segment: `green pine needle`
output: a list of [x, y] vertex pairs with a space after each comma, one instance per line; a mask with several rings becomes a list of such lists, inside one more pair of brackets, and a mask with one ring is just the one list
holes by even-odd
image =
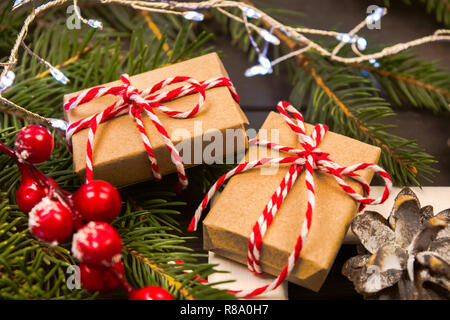
[[[164, 28], [161, 39], [149, 29], [144, 19], [133, 10], [126, 10], [119, 6], [110, 6], [107, 11], [100, 7], [90, 7], [83, 13], [91, 17], [100, 17], [105, 23], [105, 28], [100, 32], [83, 25], [81, 30], [69, 30], [64, 26], [66, 17], [64, 9], [51, 11], [30, 29], [26, 41], [30, 48], [55, 66], [60, 65], [62, 70], [71, 81], [65, 86], [55, 81], [44, 67], [24, 51], [19, 58], [19, 63], [13, 68], [17, 75], [14, 85], [3, 92], [5, 97], [31, 111], [46, 117], [63, 118], [62, 101], [65, 94], [115, 80], [123, 73], [136, 74], [209, 52], [205, 45], [213, 36], [206, 32], [195, 35], [191, 24], [179, 17], [151, 16]], [[200, 282], [194, 276], [207, 279], [208, 275], [216, 271], [213, 265], [196, 262], [200, 255], [194, 254], [186, 245], [186, 241], [193, 238], [184, 236], [174, 215], [179, 215], [186, 204], [159, 184], [149, 183], [143, 192], [139, 186], [122, 192], [124, 203], [122, 213], [112, 223], [120, 233], [124, 244], [123, 257], [127, 278], [136, 289], [146, 285], [161, 285], [179, 299], [234, 299], [228, 292]], [[27, 216], [19, 211], [15, 203], [15, 192], [20, 182], [20, 175], [13, 161], [5, 155], [0, 156], [0, 299], [90, 299], [99, 296], [82, 290], [69, 290], [66, 284], [69, 275], [67, 271], [68, 266], [76, 264], [70, 253], [70, 241], [55, 247], [51, 247], [35, 239], [28, 230]], [[74, 193], [81, 184], [73, 172], [72, 159], [63, 139], [55, 134], [55, 149], [50, 159], [38, 166], [40, 170], [57, 181], [60, 186]], [[15, 134], [28, 123], [4, 106], [0, 106], [4, 112], [0, 116], [0, 139], [9, 146], [13, 145]], [[0, 50], [6, 52], [24, 16], [19, 9], [15, 14], [5, 15], [9, 6], [0, 6], [0, 29], [5, 28], [9, 31], [0, 35], [6, 39], [0, 43]], [[127, 298], [123, 291], [107, 297], [118, 298]], [[186, 265], [175, 265], [168, 263], [175, 260], [184, 260]], [[203, 180], [199, 174], [197, 178], [206, 186], [208, 179]]]

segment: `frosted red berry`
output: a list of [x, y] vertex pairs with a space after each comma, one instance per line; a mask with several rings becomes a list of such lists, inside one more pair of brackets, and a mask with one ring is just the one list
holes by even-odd
[[60, 202], [52, 200], [45, 196], [39, 203], [35, 205], [29, 213], [29, 218], [28, 222], [31, 233], [43, 241], [54, 244], [60, 243], [68, 239], [71, 235], [73, 231], [73, 225], [72, 216], [70, 210], [60, 203]]
[[108, 267], [121, 259], [122, 242], [119, 233], [111, 226], [107, 223], [103, 222], [94, 222], [92, 221], [78, 230], [73, 236], [72, 247], [72, 253], [80, 262], [93, 267]]
[[129, 296], [129, 300], [174, 300], [173, 296], [166, 290], [158, 286], [149, 286], [136, 290], [132, 291]]
[[46, 190], [35, 181], [31, 179], [27, 178], [28, 179], [23, 179], [16, 193], [16, 201], [18, 206], [20, 210], [27, 214], [32, 210], [34, 206], [40, 202], [46, 195]]
[[48, 130], [41, 126], [37, 125], [30, 125], [21, 129], [16, 136], [14, 147], [20, 158], [24, 159], [32, 163], [39, 163], [47, 160], [50, 156], [54, 146], [53, 138], [51, 134]]
[[[80, 270], [80, 277], [82, 288], [88, 291], [93, 292], [99, 292], [102, 294], [106, 294], [114, 291], [120, 287], [120, 284], [116, 277], [110, 269], [106, 268], [97, 268], [89, 266], [85, 264], [81, 263], [79, 266]], [[124, 267], [122, 262], [118, 261], [110, 268], [114, 268], [117, 273], [124, 275]]]
[[84, 221], [95, 221], [112, 222], [120, 213], [122, 205], [121, 197], [117, 189], [107, 182], [100, 180], [93, 180], [80, 187], [74, 195], [73, 200], [74, 207], [80, 215]]

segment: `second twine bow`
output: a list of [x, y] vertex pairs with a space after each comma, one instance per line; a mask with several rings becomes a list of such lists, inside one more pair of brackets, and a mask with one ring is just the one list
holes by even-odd
[[[313, 175], [313, 170], [319, 170], [332, 175], [344, 192], [360, 203], [359, 211], [361, 212], [367, 204], [381, 204], [388, 198], [392, 184], [389, 174], [376, 164], [361, 163], [346, 167], [341, 166], [328, 158], [329, 154], [321, 151], [318, 147], [328, 129], [325, 125], [317, 124], [310, 136], [306, 134], [303, 117], [292, 105], [286, 102], [281, 102], [277, 105], [277, 109], [287, 124], [296, 134], [303, 149], [297, 149], [281, 145], [268, 141], [255, 138], [249, 143], [291, 153], [292, 156], [273, 158], [265, 158], [258, 160], [244, 162], [220, 177], [216, 183], [209, 190], [196, 212], [189, 226], [190, 231], [196, 230], [202, 213], [216, 192], [226, 180], [239, 173], [268, 164], [272, 165], [291, 164], [288, 171], [256, 222], [253, 228], [248, 241], [248, 249], [247, 262], [249, 270], [257, 274], [262, 274], [260, 263], [260, 253], [264, 235], [271, 224], [288, 193], [304, 167], [308, 202], [304, 221], [298, 238], [286, 264], [276, 279], [271, 283], [262, 287], [246, 291], [240, 291], [237, 295], [244, 298], [250, 298], [275, 289], [284, 281], [293, 269], [306, 242], [310, 229], [315, 206], [315, 191]], [[384, 181], [385, 187], [382, 196], [377, 199], [369, 198], [370, 187], [366, 180], [356, 172], [365, 169], [369, 169], [380, 175]], [[358, 182], [363, 187], [364, 195], [363, 197], [344, 181], [345, 176], [349, 177]]]
[[[89, 127], [87, 146], [86, 161], [86, 182], [92, 181], [94, 177], [93, 168], [93, 156], [94, 138], [98, 127], [101, 123], [124, 114], [128, 112], [129, 116], [135, 120], [151, 164], [153, 175], [156, 180], [161, 180], [158, 164], [153, 151], [151, 143], [147, 135], [142, 119], [142, 114], [144, 110], [162, 137], [166, 146], [170, 152], [172, 161], [176, 167], [180, 187], [185, 188], [188, 184], [183, 163], [179, 154], [164, 126], [155, 112], [156, 109], [171, 117], [183, 119], [196, 115], [202, 108], [206, 99], [205, 90], [212, 88], [226, 86], [236, 102], [240, 102], [238, 96], [230, 80], [224, 77], [219, 77], [199, 82], [191, 77], [181, 76], [169, 78], [158, 83], [151, 87], [141, 91], [131, 85], [129, 76], [125, 74], [120, 77], [123, 85], [108, 87], [100, 86], [85, 90], [78, 95], [68, 100], [64, 105], [64, 110], [69, 110], [102, 96], [111, 95], [118, 97], [117, 101], [102, 111], [98, 113], [70, 124], [66, 132], [66, 138], [68, 143], [74, 133]], [[200, 93], [197, 105], [189, 111], [179, 111], [171, 109], [162, 103], [194, 93]], [[169, 85], [186, 81], [188, 85], [181, 86], [172, 90], [155, 94], [156, 92]]]

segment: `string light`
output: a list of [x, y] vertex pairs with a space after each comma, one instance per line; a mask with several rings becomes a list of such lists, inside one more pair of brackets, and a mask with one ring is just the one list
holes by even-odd
[[252, 77], [258, 75], [264, 75], [268, 74], [272, 72], [272, 69], [268, 70], [268, 69], [261, 65], [256, 65], [251, 67], [245, 71], [245, 76], [248, 77]]
[[243, 22], [248, 36], [251, 44], [254, 48], [258, 55], [258, 59], [259, 65], [253, 66], [246, 70], [245, 76], [250, 77], [257, 75], [263, 75], [272, 73], [272, 64], [267, 55], [267, 51], [270, 43], [274, 44], [278, 44], [280, 43], [279, 39], [272, 34], [273, 26], [270, 30], [270, 32], [264, 29], [259, 29], [258, 31], [265, 41], [263, 51], [261, 51], [258, 45], [254, 39], [252, 35], [248, 21], [248, 17], [261, 17], [261, 15], [254, 9], [247, 7], [245, 7], [242, 11]]
[[273, 66], [274, 66], [284, 61], [300, 54], [310, 49], [309, 45], [295, 51], [290, 52], [272, 61], [270, 61], [266, 55], [265, 51], [257, 57], [260, 64], [252, 67], [246, 70], [245, 76], [250, 77], [257, 75], [262, 75], [271, 74], [273, 71]]
[[69, 82], [69, 79], [65, 76], [63, 72], [60, 71], [60, 70], [53, 67], [50, 67], [49, 70], [54, 79], [61, 83], [65, 85]]
[[58, 69], [54, 67], [47, 61], [43, 59], [35, 53], [22, 41], [22, 45], [29, 54], [36, 59], [42, 64], [49, 69], [50, 74], [52, 75], [54, 79], [61, 83], [65, 85], [69, 82], [69, 79], [65, 76], [63, 72]]
[[103, 27], [103, 26], [102, 22], [98, 21], [99, 20], [89, 19], [87, 23], [87, 24], [93, 28], [100, 29], [104, 28]]
[[11, 86], [13, 83], [15, 78], [15, 74], [14, 72], [10, 70], [3, 76], [0, 82], [0, 93]]
[[182, 14], [185, 19], [195, 21], [203, 21], [204, 17], [204, 15], [196, 11], [186, 11]]
[[74, 11], [78, 19], [82, 21], [83, 23], [88, 25], [93, 28], [98, 29], [103, 29], [103, 25], [102, 22], [99, 21], [94, 19], [87, 19], [82, 16], [78, 5], [78, 0], [73, 0], [73, 5]]
[[247, 17], [250, 18], [258, 19], [262, 17], [262, 15], [254, 9], [249, 7], [245, 7], [243, 10]]
[[12, 10], [14, 10], [27, 3], [31, 2], [31, 0], [15, 0], [15, 1], [13, 5]]
[[358, 49], [361, 50], [365, 50], [367, 46], [367, 41], [365, 38], [361, 37], [354, 37], [347, 33], [341, 33], [336, 36], [336, 39], [342, 42], [347, 43], [356, 43]]
[[356, 41], [357, 48], [362, 51], [366, 49], [367, 45], [367, 40], [365, 38], [361, 37], [359, 37]]
[[[355, 49], [364, 50], [367, 46], [366, 39], [353, 35], [364, 26], [378, 21], [388, 11], [384, 8], [378, 7], [349, 33], [338, 34], [339, 44], [331, 51], [308, 38], [306, 34], [320, 35], [336, 37], [336, 32], [307, 28], [293, 27], [286, 25], [267, 14], [256, 9], [250, 4], [245, 4], [240, 1], [221, 1], [213, 0], [192, 2], [188, 3], [170, 0], [158, 1], [101, 0], [102, 5], [114, 3], [132, 7], [133, 9], [165, 14], [181, 15], [188, 20], [200, 21], [204, 20], [204, 15], [194, 10], [205, 9], [215, 9], [225, 16], [239, 23], [245, 24], [249, 38], [252, 40], [250, 31], [256, 31], [266, 41], [263, 53], [255, 46], [258, 57], [259, 64], [251, 67], [244, 73], [247, 77], [272, 73], [275, 65], [308, 50], [314, 50], [319, 54], [334, 61], [347, 64], [360, 63], [367, 61], [375, 67], [380, 67], [379, 62], [375, 59], [396, 54], [409, 48], [436, 41], [450, 40], [450, 30], [446, 29], [437, 30], [432, 34], [413, 40], [393, 45], [371, 54], [363, 54]], [[82, 18], [77, 5], [78, 0], [54, 0], [45, 3], [30, 11], [11, 51], [8, 61], [0, 64], [3, 69], [3, 75], [0, 82], [0, 91], [12, 85], [15, 76], [11, 69], [18, 61], [18, 44], [23, 41], [30, 26], [38, 15], [49, 9], [62, 5], [68, 2], [73, 2], [76, 14], [80, 20], [94, 28], [102, 28], [101, 22], [96, 20], [89, 20]], [[296, 44], [302, 44], [302, 48], [288, 53], [272, 61], [267, 56], [267, 48], [269, 44], [279, 45], [281, 40], [271, 33], [274, 28], [288, 36]], [[35, 55], [50, 71], [55, 79], [63, 83], [69, 80], [60, 72], [45, 60]], [[352, 43], [351, 47], [356, 56], [350, 57], [336, 55], [343, 43]], [[271, 30], [269, 31], [247, 21], [247, 18], [260, 19], [271, 26]], [[14, 0], [13, 10], [25, 4], [34, 0]], [[20, 110], [24, 109], [5, 98], [1, 97], [2, 101]], [[235, 8], [241, 10], [243, 18], [225, 9], [232, 9]], [[29, 113], [36, 118], [42, 120], [41, 115]]]
[[63, 131], [66, 131], [68, 127], [68, 122], [64, 120], [60, 119], [51, 118], [47, 120], [53, 128], [59, 129]]
[[280, 40], [274, 35], [272, 33], [265, 29], [260, 29], [259, 32], [261, 36], [262, 36], [264, 40], [270, 43], [275, 45], [279, 45], [280, 44]]
[[374, 67], [378, 68], [380, 65], [378, 61], [374, 58], [371, 58], [369, 61], [369, 63], [373, 65]]
[[259, 54], [258, 59], [259, 65], [257, 65], [253, 66], [246, 70], [245, 75], [247, 77], [252, 77], [258, 75], [262, 75], [271, 74], [273, 71], [271, 62], [267, 56], [263, 54]]
[[357, 38], [353, 37], [347, 33], [341, 33], [337, 35], [336, 38], [338, 40], [345, 43], [355, 43]]
[[261, 53], [258, 57], [258, 61], [262, 67], [268, 70], [270, 70], [272, 69], [272, 65], [271, 62], [266, 55], [262, 54]]

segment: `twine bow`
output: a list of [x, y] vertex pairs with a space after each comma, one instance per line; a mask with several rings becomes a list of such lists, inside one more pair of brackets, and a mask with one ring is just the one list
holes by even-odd
[[[64, 105], [64, 110], [69, 110], [102, 96], [111, 95], [119, 97], [118, 101], [98, 113], [70, 124], [66, 133], [66, 138], [69, 143], [73, 134], [85, 128], [89, 127], [86, 158], [86, 182], [93, 180], [93, 150], [95, 134], [100, 123], [127, 113], [135, 121], [151, 164], [153, 175], [156, 180], [161, 180], [161, 176], [156, 158], [142, 120], [142, 114], [144, 110], [162, 137], [171, 154], [171, 159], [175, 166], [178, 174], [178, 187], [185, 188], [188, 184], [183, 163], [179, 154], [165, 128], [155, 113], [158, 110], [173, 118], [187, 119], [195, 115], [202, 109], [206, 98], [204, 91], [211, 88], [227, 86], [235, 101], [239, 103], [239, 99], [230, 79], [223, 77], [219, 77], [199, 82], [191, 77], [179, 76], [166, 79], [149, 88], [141, 91], [131, 85], [129, 75], [125, 74], [120, 77], [123, 85], [110, 87], [99, 86], [82, 92], [78, 95], [68, 100]], [[162, 103], [194, 93], [200, 93], [197, 105], [189, 111], [178, 111], [167, 107]], [[188, 84], [166, 92], [153, 94], [166, 86], [180, 82], [188, 82]]]
[[[196, 230], [201, 214], [215, 193], [227, 179], [241, 172], [247, 171], [253, 168], [268, 164], [291, 164], [288, 171], [255, 224], [248, 240], [248, 249], [247, 262], [249, 270], [257, 274], [262, 274], [260, 263], [260, 252], [264, 235], [269, 227], [291, 188], [304, 168], [308, 203], [305, 217], [300, 234], [284, 268], [275, 280], [268, 285], [252, 290], [239, 292], [238, 297], [249, 298], [270, 291], [278, 287], [292, 271], [306, 241], [310, 230], [315, 204], [315, 193], [313, 171], [318, 170], [331, 174], [345, 193], [360, 203], [359, 211], [361, 212], [367, 204], [381, 204], [388, 198], [392, 184], [389, 174], [376, 164], [361, 163], [346, 167], [341, 166], [329, 159], [329, 154], [321, 151], [318, 146], [329, 128], [325, 125], [317, 124], [310, 136], [306, 134], [302, 115], [290, 104], [286, 102], [279, 102], [277, 109], [288, 125], [296, 134], [303, 149], [297, 149], [281, 145], [268, 141], [255, 138], [251, 140], [250, 144], [264, 146], [276, 150], [291, 153], [292, 156], [273, 158], [264, 158], [259, 160], [244, 162], [220, 177], [216, 183], [209, 190], [196, 212], [189, 226], [189, 231]], [[377, 199], [368, 198], [370, 187], [366, 180], [355, 171], [369, 169], [380, 175], [384, 181], [385, 187], [383, 194]], [[364, 193], [363, 197], [345, 182], [344, 176], [352, 178], [362, 186]]]

